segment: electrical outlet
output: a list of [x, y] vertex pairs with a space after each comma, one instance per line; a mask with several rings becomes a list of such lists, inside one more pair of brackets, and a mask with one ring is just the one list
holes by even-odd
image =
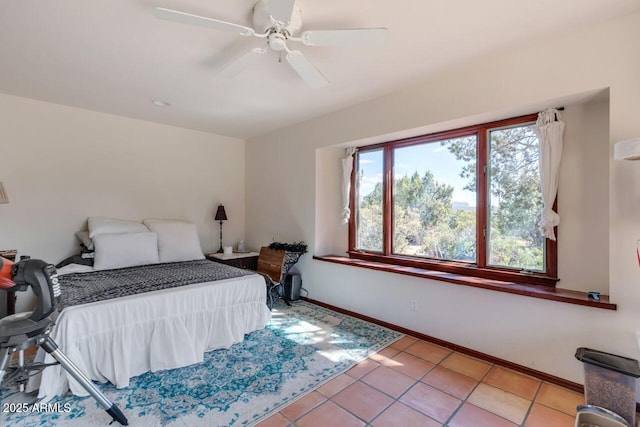
[[410, 305], [411, 311], [412, 311], [416, 312], [418, 309], [418, 301], [416, 299], [412, 299], [411, 301], [410, 299]]

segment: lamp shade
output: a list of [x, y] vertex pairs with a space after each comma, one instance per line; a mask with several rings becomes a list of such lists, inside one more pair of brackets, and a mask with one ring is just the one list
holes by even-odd
[[9, 203], [9, 200], [7, 194], [4, 189], [2, 182], [0, 182], [0, 204], [5, 204]]
[[214, 220], [215, 219], [217, 221], [226, 221], [227, 219], [227, 217], [224, 206], [221, 204], [218, 205], [217, 209]]
[[633, 138], [617, 142], [614, 147], [614, 160], [640, 160], [640, 138]]

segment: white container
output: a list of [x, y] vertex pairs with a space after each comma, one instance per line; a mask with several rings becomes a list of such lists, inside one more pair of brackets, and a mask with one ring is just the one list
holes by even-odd
[[636, 378], [640, 377], [640, 368], [637, 360], [583, 347], [576, 350], [576, 358], [583, 362], [585, 378], [584, 390], [587, 404], [611, 411], [626, 420], [630, 426], [635, 426], [636, 404], [635, 394], [636, 388]]
[[231, 246], [225, 246], [224, 245], [223, 250], [224, 255], [229, 255], [233, 254], [233, 247]]
[[606, 409], [593, 405], [581, 405], [577, 407], [575, 427], [630, 427], [628, 422], [617, 414]]

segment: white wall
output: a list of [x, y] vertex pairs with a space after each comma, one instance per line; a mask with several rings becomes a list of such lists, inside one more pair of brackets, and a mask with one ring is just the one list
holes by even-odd
[[[224, 203], [229, 220], [224, 223], [223, 229], [225, 244], [244, 238], [245, 207], [244, 202], [244, 166], [245, 144], [242, 140], [99, 113], [17, 97], [0, 94], [0, 178], [9, 196], [10, 204], [0, 204], [0, 249], [17, 249], [22, 256], [26, 254], [55, 263], [77, 251], [78, 246], [73, 233], [86, 228], [87, 216], [100, 215], [136, 220], [151, 217], [185, 219], [197, 225], [202, 247], [205, 252], [219, 249], [219, 225], [212, 220], [217, 203]], [[29, 298], [18, 294], [18, 310], [28, 305]], [[4, 294], [0, 299], [0, 313], [4, 313]]]
[[[318, 200], [325, 200], [331, 184], [317, 181], [328, 178], [325, 171], [313, 169], [339, 157], [335, 152], [324, 148], [384, 140], [389, 137], [452, 127], [455, 123], [505, 117], [576, 100], [576, 94], [593, 93], [609, 87], [609, 132], [598, 129], [592, 139], [606, 141], [579, 160], [566, 160], [576, 176], [562, 178], [570, 187], [579, 188], [580, 177], [587, 178], [590, 171], [580, 169], [585, 164], [594, 165], [602, 179], [588, 182], [595, 199], [601, 202], [594, 213], [580, 211], [590, 205], [584, 190], [579, 194], [561, 194], [561, 207], [581, 219], [581, 232], [588, 233], [596, 226], [596, 235], [578, 239], [576, 230], [561, 231], [560, 245], [591, 244], [599, 251], [603, 272], [592, 284], [606, 280], [613, 302], [618, 304], [617, 312], [542, 300], [322, 262], [305, 255], [299, 264], [304, 284], [311, 297], [576, 382], [582, 382], [582, 365], [573, 358], [576, 347], [588, 346], [640, 359], [635, 331], [640, 328], [640, 273], [635, 256], [636, 239], [640, 237], [640, 163], [612, 161], [612, 148], [615, 141], [640, 135], [638, 108], [640, 101], [640, 51], [636, 48], [640, 35], [640, 15], [635, 15], [514, 51], [487, 56], [424, 82], [425, 84], [247, 141], [247, 240], [254, 248], [271, 240], [272, 236], [279, 240], [306, 240], [312, 248], [342, 249], [347, 247], [327, 236], [340, 236], [339, 223]], [[602, 114], [603, 106], [596, 103], [566, 111], [586, 122], [594, 114], [600, 124], [607, 123]], [[560, 273], [575, 272], [593, 260], [575, 256], [560, 267]], [[409, 312], [410, 298], [419, 299], [419, 312]], [[574, 128], [570, 131], [578, 139], [587, 132]], [[588, 277], [576, 275], [575, 286]], [[566, 251], [561, 258], [572, 257]]]
[[609, 163], [609, 103], [607, 90], [607, 100], [600, 100], [601, 96], [590, 102], [567, 106], [562, 114], [565, 126], [562, 167], [559, 184], [558, 210], [561, 214], [561, 225], [558, 230], [558, 275], [561, 279], [556, 286], [560, 288], [584, 291], [597, 291], [609, 295], [609, 195], [608, 191]]

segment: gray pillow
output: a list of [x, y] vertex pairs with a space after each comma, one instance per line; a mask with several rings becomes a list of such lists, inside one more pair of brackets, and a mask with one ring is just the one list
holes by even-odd
[[77, 231], [75, 235], [85, 248], [89, 250], [93, 250], [94, 249], [93, 240], [91, 239], [88, 231]]

